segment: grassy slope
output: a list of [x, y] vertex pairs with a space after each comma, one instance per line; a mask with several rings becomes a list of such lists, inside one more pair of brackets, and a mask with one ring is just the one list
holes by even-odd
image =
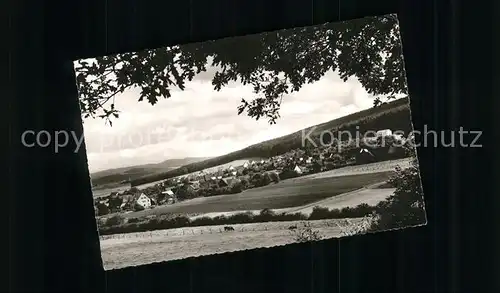
[[[388, 103], [376, 108], [371, 108], [361, 111], [324, 123], [304, 129], [307, 134], [314, 127], [316, 127], [315, 132], [318, 136], [320, 131], [329, 130], [336, 131], [343, 130], [355, 131], [354, 126], [360, 126], [360, 131], [367, 130], [376, 130], [388, 128], [409, 131], [411, 130], [410, 112], [409, 108], [408, 99], [404, 98]], [[262, 142], [234, 152], [221, 156], [201, 161], [188, 164], [180, 168], [142, 177], [131, 181], [133, 187], [134, 186], [178, 176], [224, 164], [237, 160], [252, 157], [268, 157], [281, 154], [293, 149], [301, 147], [302, 141], [302, 130], [285, 136]]]
[[182, 159], [174, 159], [166, 160], [162, 162], [155, 164], [149, 164], [134, 166], [112, 169], [96, 172], [91, 175], [93, 185], [99, 186], [116, 184], [124, 180], [135, 179], [145, 176], [178, 168], [180, 166], [191, 163], [205, 160], [208, 158], [184, 158]]
[[[235, 231], [228, 233], [222, 228], [226, 225], [191, 227], [133, 233], [128, 233], [126, 238], [123, 234], [119, 235], [100, 236], [106, 240], [101, 240], [101, 249], [103, 264], [106, 270], [122, 268], [146, 264], [150, 264], [152, 260], [159, 261], [169, 261], [191, 257], [217, 254], [228, 252], [283, 245], [297, 242], [288, 228], [292, 225], [301, 224], [297, 220], [288, 222], [270, 222], [246, 224], [231, 224]], [[342, 232], [346, 230], [345, 220], [332, 219], [324, 220], [307, 221], [311, 228], [328, 238], [344, 236]], [[352, 227], [361, 222], [362, 218], [350, 219]], [[160, 239], [160, 241], [152, 241], [152, 239]]]

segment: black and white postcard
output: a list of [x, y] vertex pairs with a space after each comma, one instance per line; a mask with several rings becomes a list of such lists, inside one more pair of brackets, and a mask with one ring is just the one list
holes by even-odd
[[220, 253], [277, 246], [416, 226], [427, 224], [416, 150], [416, 136], [412, 124], [401, 39], [396, 15], [386, 15], [316, 26], [296, 28], [74, 61], [88, 162], [103, 263], [106, 270]]

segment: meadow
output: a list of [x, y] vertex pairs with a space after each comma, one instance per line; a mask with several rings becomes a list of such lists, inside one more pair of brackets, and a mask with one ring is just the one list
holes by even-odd
[[285, 180], [278, 183], [273, 183], [267, 186], [246, 190], [241, 193], [197, 198], [170, 205], [166, 205], [151, 209], [123, 214], [125, 218], [136, 218], [154, 215], [158, 216], [164, 214], [199, 214], [219, 212], [271, 209], [277, 209], [302, 206], [314, 202], [358, 189], [368, 185], [385, 181], [389, 179], [393, 171], [387, 171], [383, 172], [379, 172], [332, 177], [318, 178], [297, 178]]
[[[297, 242], [297, 240], [288, 228], [293, 225], [300, 225], [301, 222], [294, 221], [290, 222], [273, 222], [232, 225], [235, 231], [223, 232], [223, 226], [190, 227], [138, 233], [118, 234], [102, 237], [100, 242], [102, 259], [106, 270], [159, 262], [213, 254], [283, 245]], [[308, 221], [309, 226], [326, 238], [348, 236], [344, 234], [351, 227], [362, 221], [362, 219], [352, 219], [346, 220], [337, 219]]]
[[[299, 198], [308, 194], [299, 192], [306, 185], [319, 187], [324, 193], [328, 193], [327, 182], [337, 182], [331, 188], [332, 193], [338, 188], [350, 189], [357, 185], [367, 187], [353, 192], [339, 192], [322, 200], [315, 200], [310, 204], [315, 206], [312, 213], [308, 216], [297, 217], [296, 212], [302, 215], [301, 211], [293, 210], [279, 217], [267, 216], [271, 220], [253, 222], [223, 221], [200, 225], [193, 222], [191, 226], [160, 225], [156, 228], [139, 231], [122, 231], [100, 236], [101, 255], [105, 269], [117, 269], [125, 267], [213, 254], [283, 245], [304, 241], [297, 238], [309, 228], [311, 233], [315, 233], [314, 240], [348, 236], [369, 231], [364, 229], [375, 223], [369, 218], [362, 218], [374, 213], [381, 215], [391, 215], [395, 212], [401, 212], [406, 219], [408, 211], [393, 210], [387, 205], [386, 196], [394, 193], [396, 189], [384, 182], [391, 173], [383, 171], [398, 165], [404, 168], [408, 160], [399, 160], [391, 163], [385, 162], [354, 167], [344, 171], [326, 172], [317, 178], [310, 177], [289, 179], [268, 187], [277, 191], [287, 191], [280, 196], [263, 196], [271, 202], [283, 199], [287, 203], [286, 197]], [[357, 206], [346, 201], [353, 193], [358, 200], [364, 200], [371, 195], [365, 192], [383, 192], [388, 193], [371, 203], [367, 202]], [[422, 220], [402, 225], [395, 225], [377, 226], [377, 231], [418, 224], [422, 224]], [[224, 196], [206, 206], [212, 209], [223, 202], [227, 204], [232, 202]], [[260, 196], [255, 192], [249, 199], [254, 201]], [[244, 192], [238, 196], [240, 201], [245, 201]], [[225, 232], [227, 224], [235, 230]], [[256, 190], [267, 190], [263, 187]], [[421, 208], [414, 208], [421, 212]], [[313, 240], [307, 237], [308, 241]]]
[[122, 184], [114, 187], [106, 188], [93, 188], [92, 190], [93, 198], [106, 197], [110, 195], [110, 193], [116, 192], [121, 193], [119, 192], [124, 192], [130, 189], [130, 184]]

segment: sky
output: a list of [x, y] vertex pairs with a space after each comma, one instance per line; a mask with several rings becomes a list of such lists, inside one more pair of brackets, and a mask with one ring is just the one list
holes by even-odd
[[226, 154], [266, 140], [289, 134], [302, 129], [369, 108], [373, 106], [373, 97], [366, 92], [356, 78], [352, 78], [345, 82], [341, 80], [336, 72], [331, 71], [317, 82], [304, 85], [299, 91], [283, 97], [279, 118], [276, 125], [269, 125], [268, 120], [264, 119], [258, 121], [244, 114], [237, 115], [237, 110], [242, 98], [249, 100], [254, 96], [251, 86], [244, 86], [238, 82], [233, 82], [218, 91], [214, 91], [211, 80], [217, 69], [208, 67], [207, 72], [203, 72], [187, 83], [184, 91], [174, 89], [169, 99], [160, 98], [157, 104], [151, 105], [146, 101], [138, 102], [139, 89], [131, 89], [117, 96], [115, 100], [115, 108], [121, 111], [119, 118], [113, 120], [112, 128], [102, 119], [84, 118], [84, 135], [90, 173], [107, 169], [161, 162], [167, 159], [191, 157], [212, 157]]

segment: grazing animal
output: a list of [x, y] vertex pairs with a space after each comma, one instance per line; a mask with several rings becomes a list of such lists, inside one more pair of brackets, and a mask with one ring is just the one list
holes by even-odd
[[234, 231], [235, 229], [233, 227], [229, 226], [225, 226], [224, 229], [224, 231]]
[[294, 226], [290, 226], [289, 229], [289, 230], [293, 230], [297, 229], [297, 226], [295, 225]]

